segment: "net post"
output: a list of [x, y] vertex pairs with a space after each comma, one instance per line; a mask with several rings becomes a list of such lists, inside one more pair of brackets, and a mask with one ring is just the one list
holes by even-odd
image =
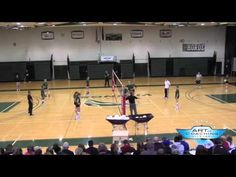
[[126, 115], [126, 104], [125, 91], [124, 86], [122, 86], [121, 100], [121, 105], [122, 115]]

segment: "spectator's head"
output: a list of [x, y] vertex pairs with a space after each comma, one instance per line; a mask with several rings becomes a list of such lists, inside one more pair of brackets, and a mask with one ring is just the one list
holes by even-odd
[[34, 152], [34, 147], [35, 146], [31, 145], [27, 147], [27, 151], [30, 153]]
[[69, 149], [69, 143], [68, 142], [64, 142], [62, 147], [64, 148], [62, 149]]
[[123, 143], [125, 145], [129, 145], [129, 144], [128, 140], [124, 140]]
[[171, 145], [171, 141], [168, 139], [164, 140], [163, 141], [163, 145], [168, 147], [169, 146]]
[[51, 146], [47, 148], [45, 154], [48, 155], [53, 155], [54, 154], [53, 151], [53, 146], [52, 148]]
[[118, 143], [115, 143], [111, 144], [110, 150], [111, 148], [111, 153], [114, 155], [118, 155], [119, 148], [117, 144]]
[[153, 139], [154, 144], [155, 143], [157, 143], [161, 142], [161, 139], [159, 137], [155, 136]]
[[53, 149], [56, 154], [57, 154], [61, 151], [61, 147], [56, 143], [53, 145]]
[[180, 142], [180, 137], [179, 136], [175, 136], [174, 138], [174, 142]]
[[77, 147], [75, 151], [75, 155], [82, 155], [83, 151], [84, 150], [80, 147]]
[[5, 151], [4, 152], [4, 148], [0, 148], [0, 155], [3, 155]]
[[218, 138], [214, 140], [214, 144], [218, 145], [222, 144], [222, 140], [219, 138]]
[[107, 148], [105, 144], [104, 143], [100, 143], [98, 147], [98, 151], [99, 153], [106, 152], [107, 152]]
[[93, 140], [89, 140], [88, 143], [89, 148], [90, 147], [93, 147], [94, 143]]
[[35, 155], [42, 155], [42, 150], [40, 146], [35, 146], [34, 149]]
[[177, 136], [179, 137], [179, 141], [182, 141], [183, 140], [183, 136], [180, 134]]
[[23, 155], [22, 149], [18, 147], [14, 147], [13, 150], [13, 155]]
[[8, 144], [6, 147], [5, 154], [9, 154], [8, 155], [13, 153], [13, 145], [12, 144]]
[[205, 147], [202, 145], [198, 145], [196, 149], [196, 155], [207, 155], [207, 151]]
[[84, 144], [79, 144], [78, 147], [82, 149], [84, 152], [86, 149], [85, 147]]
[[146, 149], [150, 151], [150, 150], [154, 150], [154, 143], [152, 142], [148, 142], [146, 145]]

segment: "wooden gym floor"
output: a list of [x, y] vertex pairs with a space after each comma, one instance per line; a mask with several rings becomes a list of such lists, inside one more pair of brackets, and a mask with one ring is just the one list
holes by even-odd
[[[55, 81], [49, 81], [49, 85], [51, 96], [44, 104], [41, 104], [40, 95], [40, 87], [43, 81], [27, 83], [21, 83], [21, 91], [17, 93], [15, 90], [15, 83], [0, 83], [0, 102], [2, 106], [0, 114], [0, 147], [8, 143], [18, 144], [19, 146], [26, 147], [29, 143], [44, 141], [45, 145], [41, 142], [41, 146], [47, 145], [58, 140], [64, 141], [65, 140], [72, 142], [76, 145], [83, 139], [82, 143], [86, 143], [88, 138], [97, 138], [97, 142], [111, 143], [112, 129], [112, 125], [104, 119], [109, 115], [119, 114], [119, 108], [116, 106], [88, 106], [84, 103], [89, 99], [105, 102], [114, 102], [116, 101], [112, 96], [111, 88], [104, 88], [104, 80], [90, 80], [90, 97], [81, 99], [82, 103], [81, 110], [81, 119], [76, 122], [73, 101], [73, 94], [76, 90], [80, 92], [83, 97], [86, 93], [85, 80], [75, 81], [60, 80]], [[195, 77], [176, 77], [168, 78], [172, 85], [170, 89], [170, 97], [167, 101], [163, 98], [164, 94], [164, 87], [163, 85], [165, 78], [146, 78], [126, 79], [122, 80], [125, 85], [129, 80], [134, 81], [137, 86], [135, 95], [138, 95], [137, 108], [139, 114], [146, 113], [151, 113], [155, 116], [148, 124], [148, 135], [173, 138], [176, 133], [176, 128], [191, 129], [193, 125], [210, 125], [214, 128], [227, 128], [234, 137], [234, 142], [236, 139], [235, 131], [236, 127], [236, 104], [233, 100], [231, 103], [223, 102], [218, 99], [213, 99], [206, 95], [223, 94], [236, 94], [236, 88], [233, 84], [229, 85], [227, 91], [223, 83], [223, 77], [204, 77], [202, 87], [198, 90], [194, 83]], [[31, 89], [34, 102], [34, 108], [32, 117], [27, 114], [27, 89]], [[180, 84], [180, 110], [175, 110], [175, 101], [174, 97], [175, 89], [175, 84]], [[135, 137], [135, 124], [132, 120], [127, 123], [129, 135]], [[144, 135], [143, 126], [136, 134], [139, 135]], [[236, 82], [236, 78], [230, 78], [231, 83]], [[127, 114], [129, 114], [129, 107], [126, 108]], [[193, 147], [195, 142], [189, 141]]]

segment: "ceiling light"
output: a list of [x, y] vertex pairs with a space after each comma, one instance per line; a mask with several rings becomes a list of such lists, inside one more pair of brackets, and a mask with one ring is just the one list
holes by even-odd
[[21, 23], [19, 22], [15, 23], [18, 25], [21, 25]]
[[206, 24], [202, 23], [201, 22], [201, 26], [204, 26]]
[[113, 23], [113, 25], [117, 25], [117, 23]]

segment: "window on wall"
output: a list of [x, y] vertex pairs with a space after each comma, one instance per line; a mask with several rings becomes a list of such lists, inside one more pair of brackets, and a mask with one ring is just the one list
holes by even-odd
[[121, 41], [122, 39], [122, 34], [118, 33], [120, 34], [109, 33], [111, 34], [106, 34], [106, 40], [111, 41]]

